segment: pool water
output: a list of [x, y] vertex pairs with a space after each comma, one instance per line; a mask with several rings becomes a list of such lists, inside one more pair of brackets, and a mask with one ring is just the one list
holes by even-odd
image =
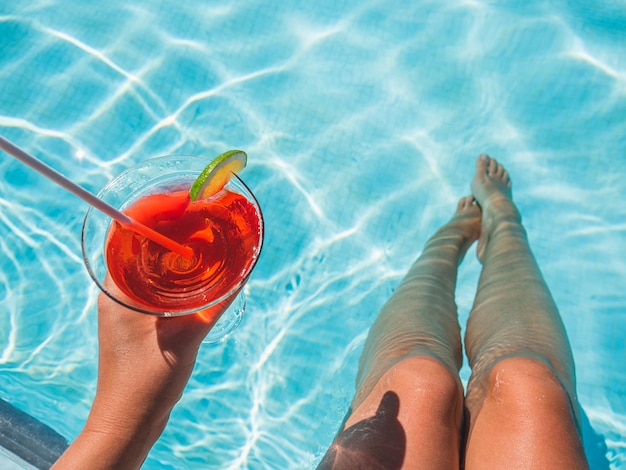
[[[0, 0], [0, 133], [94, 193], [120, 171], [147, 157], [177, 153], [211, 156], [233, 147], [248, 151], [249, 163], [242, 176], [260, 200], [266, 223], [264, 251], [248, 285], [246, 315], [238, 330], [221, 344], [203, 346], [191, 381], [167, 428], [145, 462], [145, 469], [298, 469], [314, 467], [335, 435], [352, 396], [358, 358], [370, 324], [430, 235], [452, 214], [458, 198], [468, 193], [475, 155], [486, 151], [508, 166], [532, 247], [563, 316], [576, 361], [579, 397], [584, 413], [585, 446], [593, 469], [626, 468], [626, 255], [626, 0], [514, 1], [469, 0], [266, 2], [256, 0], [167, 2], [61, 2]], [[82, 429], [95, 391], [97, 346], [95, 301], [98, 293], [81, 261], [80, 231], [86, 205], [3, 153], [0, 158], [0, 397], [44, 422], [70, 440]], [[461, 324], [467, 320], [480, 268], [472, 249], [460, 269], [457, 296]]]

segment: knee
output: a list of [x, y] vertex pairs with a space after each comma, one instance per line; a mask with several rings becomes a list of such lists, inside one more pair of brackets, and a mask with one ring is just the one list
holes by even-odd
[[521, 357], [512, 357], [500, 361], [494, 365], [489, 375], [489, 382], [487, 399], [491, 399], [497, 404], [523, 409], [542, 407], [552, 408], [557, 407], [561, 409], [570, 406], [570, 402], [568, 394], [562, 383], [552, 368], [542, 361], [534, 359]]
[[378, 402], [369, 403], [373, 397], [381, 396], [387, 391], [392, 391], [399, 396], [402, 410], [412, 410], [413, 416], [450, 417], [453, 422], [457, 421], [463, 410], [463, 388], [458, 376], [436, 359], [429, 356], [407, 356], [393, 364], [380, 374], [370, 373], [361, 380], [357, 387], [357, 392], [352, 403], [352, 409], [360, 408], [362, 404], [367, 403], [367, 412], [373, 412]]
[[422, 408], [440, 416], [449, 414], [454, 417], [462, 410], [463, 396], [463, 388], [457, 375], [452, 373], [449, 369], [436, 359], [423, 356], [405, 358], [390, 369], [387, 378], [391, 389], [402, 389], [406, 390], [405, 397], [410, 397], [413, 407]]

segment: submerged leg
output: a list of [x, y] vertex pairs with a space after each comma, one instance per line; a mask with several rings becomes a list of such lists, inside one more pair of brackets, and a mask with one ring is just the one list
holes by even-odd
[[318, 468], [325, 469], [386, 468], [458, 468], [463, 409], [463, 389], [457, 374], [463, 359], [454, 295], [458, 266], [468, 248], [478, 238], [480, 227], [480, 210], [470, 197], [461, 199], [454, 217], [432, 237], [396, 291], [380, 312], [369, 333], [360, 362], [356, 394], [343, 427]]
[[556, 306], [530, 249], [520, 216], [511, 198], [511, 184], [507, 171], [495, 160], [483, 155], [478, 160], [472, 190], [482, 209], [482, 224], [478, 252], [483, 265], [474, 306], [468, 321], [465, 343], [472, 374], [467, 388], [466, 407], [469, 417], [469, 425], [465, 456], [467, 469], [510, 468], [587, 468], [579, 432], [580, 420], [576, 397], [573, 359], [565, 329]]

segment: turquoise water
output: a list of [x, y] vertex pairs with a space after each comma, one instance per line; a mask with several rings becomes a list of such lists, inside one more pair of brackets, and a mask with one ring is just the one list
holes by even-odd
[[[221, 345], [203, 347], [186, 393], [145, 464], [145, 469], [300, 469], [314, 466], [334, 436], [352, 395], [359, 353], [373, 319], [429, 236], [451, 214], [459, 197], [468, 193], [475, 155], [484, 151], [500, 159], [509, 168], [531, 243], [566, 323], [577, 365], [579, 398], [584, 410], [586, 446], [593, 468], [626, 468], [626, 261], [626, 1], [413, 1], [264, 2], [248, 0], [225, 5], [217, 1], [161, 2], [65, 2], [0, 0], [0, 133], [94, 192], [121, 170], [147, 157], [176, 153], [214, 154], [236, 146], [249, 152], [249, 166], [242, 175], [259, 199], [267, 222], [264, 252], [247, 288], [248, 309], [239, 330]], [[2, 153], [0, 165], [0, 397], [29, 412], [71, 440], [80, 430], [96, 390], [96, 290], [81, 261], [80, 232], [85, 205]], [[472, 251], [460, 269], [457, 299], [462, 324], [468, 317], [480, 267]]]

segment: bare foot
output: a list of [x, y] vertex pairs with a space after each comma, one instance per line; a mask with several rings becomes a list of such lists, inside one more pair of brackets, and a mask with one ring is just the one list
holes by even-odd
[[467, 196], [460, 199], [455, 212], [451, 219], [441, 230], [452, 229], [462, 234], [463, 240], [460, 251], [459, 264], [464, 255], [473, 242], [479, 238], [481, 229], [481, 211], [473, 196]]
[[521, 218], [512, 200], [511, 181], [505, 168], [496, 160], [482, 153], [476, 161], [476, 172], [471, 184], [473, 194], [482, 210], [482, 226], [477, 250], [478, 258], [482, 261], [489, 237], [499, 221], [504, 220], [512, 220], [520, 223]]

